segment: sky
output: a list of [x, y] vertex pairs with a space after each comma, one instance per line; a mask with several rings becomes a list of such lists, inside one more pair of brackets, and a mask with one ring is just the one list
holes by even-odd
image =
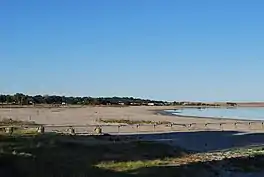
[[205, 0], [102, 0], [47, 0], [43, 1], [29, 0], [0, 0], [0, 94], [13, 94], [19, 92], [31, 95], [39, 94], [75, 96], [129, 96], [162, 100], [197, 101], [264, 101], [264, 32], [264, 0], [223, 0], [219, 1]]

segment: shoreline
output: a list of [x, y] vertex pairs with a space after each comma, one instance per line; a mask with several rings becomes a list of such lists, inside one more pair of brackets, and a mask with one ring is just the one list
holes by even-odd
[[[154, 111], [154, 115], [155, 114], [166, 116], [179, 117], [184, 118], [188, 118], [186, 119], [190, 118], [205, 119], [209, 119], [213, 120], [224, 121], [228, 120], [229, 121], [246, 122], [264, 122], [264, 120], [259, 120], [245, 119], [227, 118], [211, 117], [194, 116], [188, 115], [181, 115], [169, 112], [168, 111], [167, 113], [168, 109], [166, 110], [162, 110], [158, 109]], [[191, 109], [193, 108], [189, 108], [187, 109]], [[182, 109], [184, 109], [183, 107]], [[175, 110], [177, 110], [176, 108]]]
[[[0, 109], [0, 118], [1, 120], [6, 118], [15, 120], [28, 121], [33, 121], [38, 124], [47, 125], [51, 125], [55, 130], [57, 126], [72, 126], [83, 125], [85, 127], [81, 129], [89, 132], [93, 132], [92, 126], [100, 125], [105, 126], [104, 131], [108, 133], [118, 132], [118, 123], [113, 124], [100, 122], [100, 118], [107, 121], [116, 120], [127, 120], [133, 122], [169, 122], [176, 126], [173, 128], [163, 125], [155, 126], [155, 131], [165, 132], [178, 131], [192, 131], [187, 127], [192, 124], [196, 124], [195, 131], [220, 130], [224, 123], [224, 130], [254, 131], [256, 130], [263, 131], [263, 121], [257, 120], [244, 120], [220, 118], [212, 118], [192, 116], [188, 116], [174, 115], [163, 110], [174, 110], [180, 108], [176, 106], [134, 106], [132, 107], [85, 107], [72, 109], [70, 108], [56, 108], [52, 109], [48, 108], [38, 108], [26, 109], [22, 108], [10, 109]], [[137, 127], [130, 125], [120, 127], [120, 133], [137, 133]], [[146, 125], [142, 125], [140, 131], [153, 132], [153, 126]], [[237, 127], [233, 124], [239, 124]], [[248, 125], [250, 121], [252, 124]], [[112, 125], [114, 126], [107, 126]]]

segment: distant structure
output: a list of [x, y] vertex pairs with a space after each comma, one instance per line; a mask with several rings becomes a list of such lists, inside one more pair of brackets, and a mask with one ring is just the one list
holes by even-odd
[[148, 103], [147, 105], [150, 106], [154, 106], [156, 104], [152, 103]]
[[227, 102], [227, 104], [226, 102], [227, 106], [232, 106], [233, 107], [237, 106], [237, 103]]
[[122, 102], [117, 103], [122, 106], [124, 106], [126, 104]]

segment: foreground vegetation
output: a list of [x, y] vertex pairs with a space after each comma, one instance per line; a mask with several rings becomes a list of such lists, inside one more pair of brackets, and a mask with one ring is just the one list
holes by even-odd
[[210, 153], [199, 153], [191, 152], [178, 148], [174, 148], [168, 145], [151, 142], [141, 142], [137, 141], [132, 138], [128, 141], [121, 137], [103, 136], [70, 136], [53, 134], [37, 135], [39, 134], [25, 135], [20, 134], [12, 136], [0, 136], [0, 175], [7, 177], [18, 177], [22, 176], [29, 177], [46, 177], [63, 176], [67, 177], [86, 176], [106, 177], [112, 176], [127, 177], [140, 176], [138, 177], [161, 176], [175, 176], [179, 177], [184, 176], [204, 177], [211, 176], [223, 176], [226, 169], [238, 172], [249, 172], [262, 170], [264, 166], [263, 156], [264, 152], [262, 148], [248, 148]]
[[3, 119], [1, 120], [0, 121], [0, 135], [12, 134], [16, 135], [27, 134], [36, 134], [37, 130], [40, 125], [36, 123], [33, 121], [25, 121], [9, 119]]
[[[179, 149], [173, 149], [169, 146], [150, 142], [116, 142], [114, 143], [106, 137], [98, 137], [100, 136], [88, 137], [68, 136], [54, 135], [48, 135], [13, 136], [2, 136], [0, 143], [0, 168], [1, 176], [28, 176], [26, 177], [35, 176], [89, 176], [127, 176], [127, 173], [118, 173], [128, 169], [136, 169], [139, 167], [157, 165], [163, 161], [160, 160], [170, 157], [182, 156], [186, 153]], [[113, 169], [107, 169], [112, 164], [118, 164], [113, 166]]]
[[5, 119], [0, 120], [0, 126], [13, 125], [11, 126], [24, 125], [38, 125], [33, 121], [26, 121], [18, 120], [3, 118]]
[[141, 120], [136, 120], [120, 119], [99, 119], [99, 122], [107, 123], [114, 124], [112, 123], [123, 124], [133, 125], [140, 124], [149, 124], [162, 125], [164, 125], [162, 124], [167, 125], [172, 123], [168, 121], [157, 121], [159, 122], [155, 121]]

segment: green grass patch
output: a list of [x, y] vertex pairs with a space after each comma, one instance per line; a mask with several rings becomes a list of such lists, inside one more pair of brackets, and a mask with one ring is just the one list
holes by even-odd
[[13, 126], [18, 125], [39, 125], [37, 124], [33, 121], [28, 121], [16, 120], [4, 118], [4, 120], [3, 118], [0, 122], [0, 126], [6, 126], [15, 125]]
[[9, 127], [12, 127], [13, 131], [12, 135], [18, 135], [33, 134], [37, 134], [37, 126], [39, 126], [39, 124], [37, 124], [33, 121], [25, 121], [9, 119], [2, 119], [0, 122], [0, 135], [9, 135], [7, 134], [5, 129]]
[[124, 171], [135, 170], [141, 168], [151, 167], [160, 165], [165, 164], [168, 162], [164, 160], [148, 160], [146, 161], [136, 161], [118, 162], [113, 161], [109, 162], [102, 162], [96, 165], [96, 167], [109, 170], [119, 171], [123, 172]]
[[38, 133], [36, 128], [14, 128], [13, 132], [12, 134], [6, 133], [4, 129], [0, 129], [0, 135], [7, 136], [13, 135], [12, 136], [16, 135], [20, 136], [25, 135], [36, 135], [40, 133]]
[[264, 148], [262, 147], [246, 147], [242, 148], [238, 148], [233, 150], [231, 150], [227, 153], [233, 154], [232, 153], [242, 154], [244, 157], [235, 158], [228, 160], [227, 164], [232, 167], [234, 171], [247, 172], [253, 172], [260, 171], [264, 169]]
[[170, 124], [172, 123], [168, 121], [157, 121], [159, 122], [155, 121], [141, 120], [136, 120], [120, 119], [99, 119], [100, 122], [107, 123], [111, 123], [126, 124], [132, 125], [141, 124], [153, 124], [160, 125], [165, 124], [163, 125]]

